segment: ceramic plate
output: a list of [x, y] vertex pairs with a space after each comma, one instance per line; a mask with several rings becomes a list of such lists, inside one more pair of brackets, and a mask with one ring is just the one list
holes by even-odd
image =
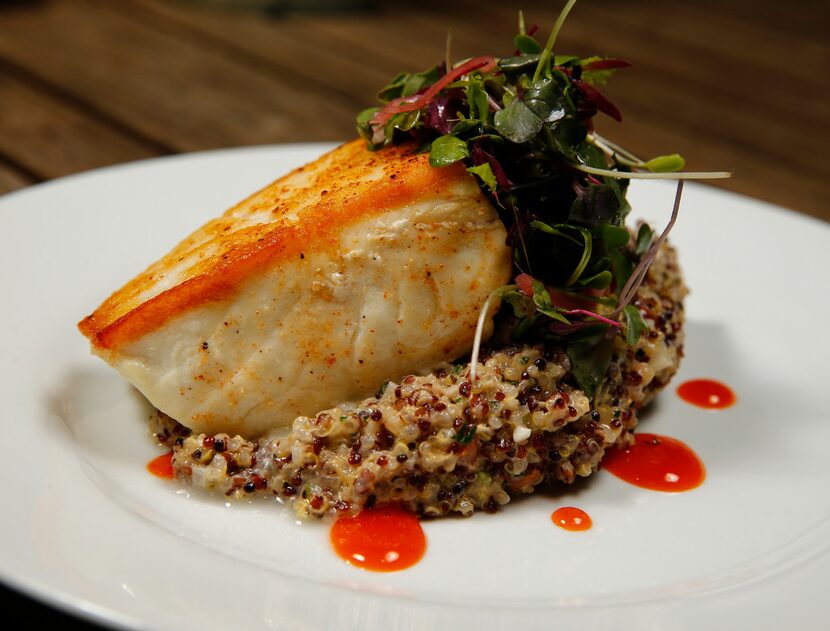
[[[604, 471], [579, 484], [512, 503], [497, 514], [424, 522], [429, 547], [422, 562], [408, 570], [389, 574], [365, 572], [343, 563], [330, 549], [326, 522], [298, 523], [289, 508], [272, 502], [226, 503], [147, 474], [144, 464], [160, 451], [146, 430], [147, 403], [102, 362], [92, 356], [74, 325], [114, 290], [203, 222], [291, 168], [316, 157], [326, 145], [295, 145], [214, 152], [135, 163], [51, 182], [0, 198], [2, 311], [0, 315], [3, 518], [0, 522], [0, 578], [10, 585], [89, 618], [125, 628], [180, 629], [354, 629], [575, 627], [597, 629], [779, 627], [784, 606], [789, 626], [819, 627], [830, 611], [823, 587], [830, 581], [830, 468], [825, 464], [830, 435], [827, 388], [827, 282], [817, 271], [830, 269], [830, 226], [782, 209], [706, 187], [688, 185], [680, 218], [673, 234], [690, 287], [686, 357], [675, 380], [643, 418], [641, 430], [676, 437], [691, 446], [705, 462], [707, 481], [692, 492], [670, 494], [633, 487]], [[716, 378], [734, 388], [739, 401], [718, 413], [690, 406], [675, 394], [677, 384], [696, 377]], [[635, 183], [630, 194], [635, 216], [663, 225], [673, 198], [673, 185]], [[576, 533], [555, 528], [549, 514], [561, 505], [578, 505], [593, 517], [593, 529]]]

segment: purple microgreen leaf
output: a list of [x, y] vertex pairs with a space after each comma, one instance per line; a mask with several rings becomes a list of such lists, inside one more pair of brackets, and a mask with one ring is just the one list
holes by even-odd
[[572, 82], [582, 91], [585, 96], [597, 109], [619, 122], [622, 122], [622, 116], [618, 108], [605, 97], [601, 92], [585, 81], [578, 79], [572, 79]]
[[471, 157], [474, 164], [477, 165], [484, 163], [488, 163], [496, 179], [498, 187], [502, 190], [507, 191], [513, 188], [514, 184], [507, 176], [505, 171], [495, 156], [484, 149], [481, 142], [476, 142], [471, 153]]
[[582, 70], [581, 79], [593, 85], [604, 85], [611, 77], [617, 69], [630, 67], [630, 63], [619, 59], [595, 57], [579, 60], [578, 64]]

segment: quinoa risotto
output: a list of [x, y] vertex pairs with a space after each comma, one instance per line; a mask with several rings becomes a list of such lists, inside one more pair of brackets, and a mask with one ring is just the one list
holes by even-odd
[[648, 328], [632, 347], [619, 332], [615, 339], [611, 364], [604, 380], [592, 399], [576, 387], [568, 357], [561, 349], [542, 343], [493, 349], [480, 360], [474, 384], [469, 378], [469, 364], [445, 365], [424, 376], [410, 375], [382, 386], [379, 394], [358, 404], [344, 404], [310, 417], [297, 417], [289, 431], [250, 440], [238, 436], [195, 434], [159, 411], [151, 415], [150, 426], [159, 441], [172, 449], [175, 476], [198, 488], [238, 498], [264, 493], [292, 503], [299, 515], [354, 514], [377, 503], [394, 502], [421, 515], [471, 514], [476, 510], [495, 511], [515, 494], [531, 493], [537, 486], [558, 482], [570, 483], [597, 470], [608, 447], [627, 444], [637, 423], [637, 413], [674, 375], [683, 352], [683, 299], [686, 292], [673, 249], [664, 245], [652, 264], [633, 302], [642, 314]]

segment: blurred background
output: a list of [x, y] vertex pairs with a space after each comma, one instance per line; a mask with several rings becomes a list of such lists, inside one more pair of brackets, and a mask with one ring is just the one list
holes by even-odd
[[[454, 59], [485, 53], [510, 55], [520, 7], [529, 25], [538, 23], [543, 40], [565, 1], [409, 0], [0, 0], [0, 193], [91, 168], [169, 154], [243, 145], [349, 139], [354, 136], [354, 114], [373, 103], [375, 94], [397, 71], [425, 69], [443, 58], [447, 29], [452, 29]], [[602, 119], [599, 131], [645, 157], [678, 151], [686, 157], [691, 170], [734, 170], [734, 178], [716, 185], [830, 220], [830, 126], [827, 121], [830, 110], [830, 4], [823, 0], [626, 0], [580, 0], [559, 37], [558, 53], [610, 55], [631, 61], [633, 67], [618, 73], [604, 90], [623, 112], [624, 124]]]
[[[448, 29], [453, 29], [453, 59], [486, 53], [510, 55], [520, 7], [544, 40], [565, 0], [408, 0], [0, 0], [0, 194], [88, 169], [178, 153], [248, 145], [316, 141], [342, 141], [354, 137], [354, 114], [374, 103], [375, 92], [399, 72], [421, 70], [443, 59]], [[645, 157], [680, 151], [692, 170], [733, 170], [734, 177], [716, 185], [830, 221], [830, 3], [824, 0], [580, 0], [559, 38], [558, 53], [613, 56], [631, 61], [633, 67], [619, 72], [603, 91], [624, 112], [622, 125], [604, 117], [598, 131]], [[63, 617], [0, 588], [0, 597], [30, 622], [64, 623]]]

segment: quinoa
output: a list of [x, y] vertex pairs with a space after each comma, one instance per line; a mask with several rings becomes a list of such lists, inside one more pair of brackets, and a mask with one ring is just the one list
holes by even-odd
[[427, 376], [410, 375], [384, 385], [380, 393], [357, 404], [344, 404], [294, 421], [289, 431], [252, 440], [226, 434], [194, 434], [159, 411], [151, 417], [151, 428], [159, 440], [173, 449], [173, 466], [177, 477], [197, 487], [238, 499], [264, 493], [292, 503], [300, 516], [356, 513], [375, 504], [393, 502], [420, 515], [471, 514], [476, 510], [495, 511], [514, 495], [530, 493], [539, 486], [559, 482], [570, 483], [597, 470], [608, 447], [630, 444], [638, 412], [673, 377], [683, 353], [683, 299], [686, 293], [673, 248], [663, 246], [632, 303], [642, 312], [648, 328], [634, 345], [628, 345], [620, 332], [615, 338], [611, 362], [605, 378], [591, 399], [576, 386], [568, 358], [561, 348], [540, 343], [490, 350], [479, 362], [475, 384], [469, 380], [469, 364], [439, 366]]

